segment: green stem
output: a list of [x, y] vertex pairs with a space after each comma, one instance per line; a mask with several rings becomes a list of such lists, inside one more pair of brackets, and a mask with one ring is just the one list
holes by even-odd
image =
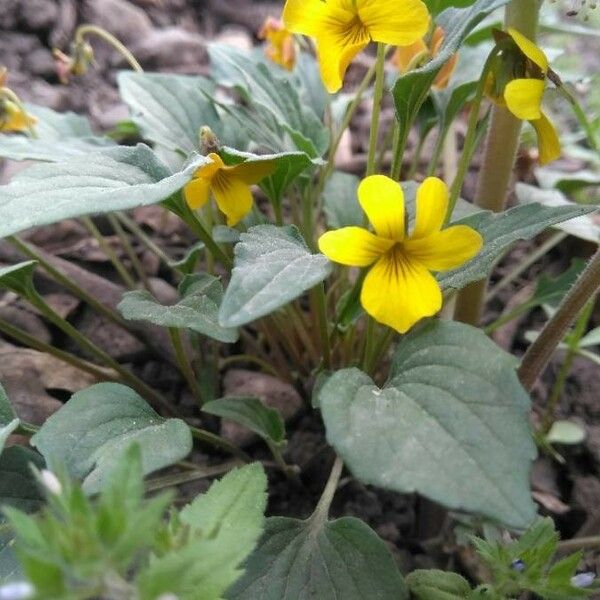
[[[482, 101], [489, 72], [498, 52], [497, 47], [492, 50], [485, 62], [471, 106], [468, 123], [467, 131], [462, 150], [457, 172], [450, 189], [450, 197], [448, 209], [446, 216], [446, 223], [450, 220], [464, 182], [476, 145], [478, 130], [479, 114]], [[440, 153], [443, 148], [443, 139], [440, 148]]]
[[82, 222], [88, 231], [96, 240], [100, 247], [111, 263], [119, 275], [124, 284], [130, 289], [136, 289], [136, 285], [135, 281], [126, 268], [113, 249], [89, 217], [81, 217]]
[[117, 212], [116, 215], [117, 219], [135, 235], [141, 242], [163, 262], [166, 266], [170, 267], [171, 259], [143, 230], [135, 221], [122, 212]]
[[101, 314], [114, 323], [125, 329], [128, 329], [127, 325], [120, 315], [100, 302], [93, 296], [73, 282], [73, 280], [62, 273], [52, 265], [38, 252], [19, 238], [15, 236], [11, 236], [5, 239], [30, 259], [36, 260], [39, 264], [54, 280], [76, 296], [85, 302], [97, 312]]
[[319, 331], [321, 344], [321, 348], [323, 359], [323, 367], [326, 371], [331, 369], [331, 351], [329, 339], [329, 329], [327, 317], [326, 303], [326, 299], [323, 282], [311, 290], [311, 292], [314, 296]]
[[124, 249], [130, 260], [139, 280], [148, 291], [153, 292], [144, 268], [139, 259], [131, 243], [127, 234], [122, 227], [121, 224], [114, 214], [108, 214], [107, 218], [111, 226], [119, 238]]
[[372, 362], [372, 355], [374, 351], [375, 343], [375, 322], [373, 318], [367, 315], [367, 327], [364, 346], [362, 362], [362, 367], [365, 372], [369, 373], [369, 367]]
[[562, 84], [556, 87], [560, 94], [568, 100], [580, 124], [583, 128], [586, 134], [588, 142], [593, 150], [600, 153], [600, 145], [596, 137], [596, 133], [580, 104], [572, 93]]
[[299, 471], [298, 467], [292, 465], [288, 465], [285, 460], [281, 451], [281, 447], [270, 440], [265, 440], [272, 454], [276, 464], [289, 479], [298, 483], [300, 482], [299, 475]]
[[377, 48], [377, 52], [374, 89], [372, 115], [367, 159], [366, 176], [374, 174], [375, 170], [376, 152], [378, 140], [380, 115], [384, 90], [385, 76], [385, 62], [386, 46], [382, 43], [378, 43]]
[[211, 445], [239, 458], [246, 463], [251, 462], [252, 459], [241, 449], [227, 440], [213, 433], [198, 428], [190, 427], [193, 438], [197, 440]]
[[284, 379], [277, 369], [264, 360], [256, 356], [247, 354], [241, 354], [237, 355], [234, 355], [221, 359], [219, 365], [222, 371], [227, 365], [244, 362], [251, 362], [256, 364], [259, 366], [265, 371], [280, 379]]
[[521, 382], [526, 389], [530, 390], [537, 379], [547, 364], [558, 345], [564, 337], [569, 328], [585, 305], [596, 293], [600, 285], [600, 250], [599, 248], [574, 285], [565, 297], [557, 310], [542, 330], [540, 334], [528, 349], [523, 358], [518, 372]]
[[191, 482], [210, 477], [212, 477], [226, 473], [237, 467], [242, 466], [244, 463], [237, 460], [234, 460], [210, 467], [196, 467], [192, 470], [179, 473], [174, 473], [148, 480], [145, 485], [146, 491], [151, 492]]
[[[519, 141], [522, 122], [503, 106], [494, 106], [481, 170], [479, 176], [475, 198], [475, 203], [484, 209], [500, 212], [504, 209], [507, 192], [511, 178]], [[539, 0], [512, 0], [505, 10], [505, 26], [516, 29], [531, 40], [535, 41], [540, 4]], [[482, 314], [486, 285], [486, 279], [469, 285], [458, 293], [456, 304], [454, 318], [459, 321], [475, 325], [479, 323]]]
[[[428, 136], [426, 134], [419, 136], [416, 147], [415, 147], [409, 170], [406, 177], [409, 181], [413, 179], [419, 167], [421, 157], [425, 142]], [[428, 175], [433, 174], [429, 172], [432, 165], [430, 163], [427, 173]], [[435, 171], [435, 166], [433, 170]]]
[[393, 153], [392, 162], [390, 170], [390, 177], [395, 180], [399, 180], [401, 175], [402, 161], [406, 144], [410, 130], [410, 125], [405, 123], [405, 127], [402, 130], [399, 123], [396, 118], [395, 130], [394, 128]]
[[204, 401], [201, 389], [185, 351], [180, 330], [176, 328], [169, 328], [169, 333], [175, 353], [176, 359], [182, 374], [185, 378], [188, 384], [190, 390], [195, 396], [200, 406], [204, 405]]
[[92, 356], [117, 372], [125, 382], [129, 384], [152, 404], [161, 406], [165, 409], [172, 413], [173, 409], [160, 395], [132, 373], [126, 369], [104, 351], [92, 342], [53, 310], [37, 292], [31, 291], [27, 298], [48, 320], [64, 333], [72, 339], [82, 348], [89, 352]]
[[427, 170], [427, 176], [433, 176], [437, 169], [438, 165], [443, 149], [447, 131], [446, 127], [440, 126], [440, 128], [432, 154]]
[[310, 519], [314, 522], [317, 527], [322, 525], [327, 519], [330, 507], [334, 497], [340, 479], [344, 464], [341, 458], [337, 454], [329, 477], [323, 492], [313, 514]]
[[89, 373], [101, 381], [113, 379], [107, 373], [91, 363], [83, 360], [74, 355], [59, 349], [36, 338], [5, 321], [0, 319], [0, 331], [27, 347], [32, 348], [40, 352], [47, 353], [64, 362], [82, 371]]
[[551, 392], [542, 420], [541, 429], [544, 433], [548, 433], [555, 419], [556, 411], [565, 383], [570, 372], [575, 358], [578, 352], [580, 340], [584, 335], [593, 312], [595, 304], [593, 300], [590, 300], [582, 311], [577, 320], [574, 330], [568, 337], [568, 349]]
[[94, 35], [101, 38], [121, 54], [127, 61], [134, 71], [143, 72], [143, 69], [132, 53], [128, 50], [126, 46], [120, 42], [117, 38], [104, 29], [94, 25], [88, 24], [83, 24], [77, 28], [74, 37], [76, 43], [84, 43], [84, 35]]

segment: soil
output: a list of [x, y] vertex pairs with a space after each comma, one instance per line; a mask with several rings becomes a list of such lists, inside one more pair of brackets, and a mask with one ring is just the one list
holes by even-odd
[[[267, 14], [278, 15], [281, 3], [238, 0], [19, 0], [0, 0], [0, 63], [8, 67], [11, 87], [25, 100], [61, 111], [71, 110], [88, 115], [97, 131], [106, 131], [127, 117], [127, 110], [119, 100], [115, 85], [115, 73], [124, 66], [122, 59], [100, 42], [93, 41], [97, 66], [65, 87], [58, 81], [50, 51], [56, 46], [66, 50], [78, 23], [95, 22], [118, 36], [133, 52], [146, 70], [207, 73], [206, 40], [218, 38], [246, 48], [257, 42], [255, 34]], [[597, 366], [584, 359], [576, 359], [560, 401], [560, 417], [572, 418], [585, 427], [587, 438], [582, 446], [560, 449], [566, 463], [560, 464], [545, 456], [538, 459], [533, 474], [533, 486], [543, 513], [554, 516], [564, 538], [600, 534], [600, 379]], [[250, 386], [263, 385], [263, 398], [280, 394], [279, 403], [295, 402], [287, 424], [289, 440], [285, 455], [289, 463], [299, 465], [301, 484], [290, 482], [276, 469], [270, 469], [269, 513], [304, 518], [312, 512], [331, 468], [333, 454], [326, 444], [318, 413], [289, 385], [283, 394], [281, 382], [266, 382], [257, 371], [246, 375]], [[353, 515], [365, 520], [388, 543], [404, 569], [433, 565], [448, 548], [423, 543], [423, 530], [434, 536], [441, 532], [416, 520], [419, 499], [365, 486], [350, 478], [345, 478], [333, 504], [332, 516]], [[108, 349], [115, 358], [131, 366], [145, 381], [167, 395], [183, 414], [198, 421], [198, 413], [164, 346], [150, 353], [136, 337], [112, 325], [49, 280], [39, 277], [39, 289], [49, 302], [100, 346]], [[0, 340], [0, 352], [13, 357], [11, 361], [0, 360], [0, 377], [9, 391], [34, 423], [40, 423], [74, 392], [90, 384], [84, 377], [64, 378], [59, 382], [47, 376], [54, 367], [41, 360], [40, 353], [15, 347], [13, 340]], [[78, 222], [68, 221], [30, 233], [27, 239], [56, 258], [71, 261], [74, 276], [96, 292], [99, 300], [114, 306], [122, 291], [119, 280], [96, 243]], [[573, 256], [589, 257], [592, 246], [573, 238], [562, 243], [497, 296], [487, 309], [484, 322], [492, 322], [525, 289], [531, 290], [539, 273], [557, 274], [565, 270]], [[193, 240], [175, 218], [165, 217], [160, 209], [152, 207], [133, 211], [133, 218], [173, 257], [182, 256]], [[75, 352], [68, 341], [10, 293], [0, 297], [0, 316], [39, 338]], [[546, 317], [539, 309], [495, 332], [494, 339], [508, 351], [520, 357], [526, 348], [524, 332], [539, 329]], [[363, 164], [368, 130], [367, 107], [355, 119], [350, 140], [343, 149], [342, 166], [351, 170]], [[166, 298], [173, 294], [173, 282], [152, 254], [137, 246], [140, 259], [153, 280], [156, 294]], [[543, 236], [534, 241], [519, 243], [498, 265], [491, 281], [497, 281], [543, 242]], [[533, 392], [534, 414], [539, 414], [564, 357], [559, 351]], [[532, 182], [532, 160], [525, 154], [519, 161], [518, 178]], [[246, 439], [248, 452], [257, 459], [271, 460], [262, 445]], [[14, 262], [19, 256], [4, 242], [0, 242], [0, 263]], [[5, 163], [0, 169], [0, 181], [5, 182], [23, 165]], [[600, 565], [600, 557], [588, 552], [585, 565], [595, 572]], [[220, 460], [208, 450], [194, 458], [204, 463]], [[182, 487], [183, 495], [198, 493], [207, 483]], [[466, 184], [467, 200], [474, 187], [474, 172]], [[384, 123], [392, 120], [391, 106], [384, 109]], [[103, 232], [111, 233], [102, 218], [95, 222]], [[117, 238], [108, 238], [126, 261]], [[596, 310], [591, 325], [600, 325], [600, 314]], [[202, 420], [203, 427], [215, 427], [215, 422]]]

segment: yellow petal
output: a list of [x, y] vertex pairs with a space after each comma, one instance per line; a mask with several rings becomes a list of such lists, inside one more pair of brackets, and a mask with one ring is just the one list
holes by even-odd
[[209, 200], [210, 184], [210, 180], [203, 178], [197, 178], [191, 180], [183, 189], [185, 199], [190, 208], [194, 210], [203, 206]]
[[509, 82], [506, 86], [504, 92], [504, 98], [508, 109], [518, 118], [524, 120], [533, 120], [541, 118], [541, 104], [545, 86], [545, 81], [536, 79], [516, 79]]
[[292, 32], [315, 37], [322, 32], [326, 22], [326, 17], [328, 10], [328, 3], [318, 0], [287, 0], [283, 10], [282, 18], [286, 28]]
[[416, 196], [416, 211], [415, 225], [410, 239], [425, 237], [439, 231], [443, 225], [448, 207], [449, 195], [448, 189], [445, 183], [440, 179], [436, 177], [427, 177], [418, 188]]
[[381, 175], [372, 175], [362, 180], [358, 188], [358, 198], [363, 209], [373, 226], [378, 236], [399, 241], [404, 238], [404, 196], [400, 184], [388, 177]]
[[536, 132], [538, 140], [539, 157], [539, 161], [542, 166], [556, 159], [560, 156], [561, 150], [560, 142], [556, 131], [553, 125], [543, 112], [539, 119], [530, 121]]
[[369, 41], [368, 33], [362, 28], [356, 26], [356, 31], [350, 32], [346, 35], [343, 31], [337, 35], [326, 34], [317, 38], [317, 52], [321, 76], [328, 93], [336, 93], [342, 86], [345, 73], [349, 65], [356, 55], [368, 45]]
[[399, 70], [401, 74], [405, 74], [418, 63], [420, 58], [429, 55], [429, 50], [425, 43], [421, 38], [412, 44], [405, 46], [401, 46], [397, 47], [392, 58], [392, 64]]
[[404, 0], [400, 3], [388, 0], [355, 0], [360, 20], [364, 25], [373, 41], [400, 46], [409, 45], [423, 37], [428, 31], [430, 20], [430, 16], [426, 6], [421, 0]]
[[227, 169], [223, 161], [219, 155], [215, 153], [209, 153], [207, 157], [210, 161], [210, 162], [198, 168], [194, 173], [194, 178], [200, 178], [211, 179], [219, 171], [223, 169]]
[[422, 318], [433, 315], [439, 311], [442, 305], [442, 295], [437, 281], [422, 264], [406, 259], [400, 252], [390, 252], [378, 260], [366, 276], [361, 293], [361, 302], [364, 308], [374, 319], [391, 327], [403, 334]]
[[545, 75], [549, 65], [548, 60], [544, 52], [534, 43], [518, 31], [509, 27], [508, 33], [524, 55], [540, 68]]
[[477, 231], [465, 225], [457, 225], [423, 238], [404, 241], [403, 247], [407, 255], [428, 269], [434, 271], [442, 271], [459, 267], [472, 258], [479, 252], [483, 244], [483, 239]]
[[236, 165], [231, 168], [231, 174], [239, 178], [248, 185], [252, 185], [258, 183], [265, 177], [273, 173], [276, 168], [276, 160], [250, 160], [243, 163]]
[[248, 185], [239, 178], [227, 172], [221, 172], [213, 178], [211, 189], [218, 207], [227, 217], [227, 226], [233, 227], [252, 209], [253, 199], [251, 191]]
[[365, 229], [358, 227], [345, 227], [340, 229], [327, 232], [320, 237], [318, 243], [320, 251], [332, 261], [349, 266], [365, 267], [371, 264], [391, 248], [395, 242], [375, 235]]

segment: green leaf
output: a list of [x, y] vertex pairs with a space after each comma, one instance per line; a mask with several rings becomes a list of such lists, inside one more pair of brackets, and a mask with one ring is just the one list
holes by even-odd
[[596, 208], [575, 205], [565, 206], [547, 207], [536, 203], [524, 206], [518, 206], [499, 214], [483, 211], [452, 223], [469, 225], [480, 233], [484, 240], [484, 246], [478, 255], [460, 268], [440, 274], [438, 280], [441, 286], [445, 289], [451, 288], [460, 289], [469, 283], [483, 279], [490, 273], [497, 259], [501, 257], [505, 250], [518, 240], [525, 239], [530, 239], [547, 228], [558, 223], [592, 212]]
[[214, 91], [214, 84], [204, 77], [153, 73], [140, 73], [125, 71], [118, 74], [119, 91], [124, 101], [130, 108], [133, 120], [148, 140], [174, 151], [179, 151], [186, 155], [199, 149], [199, 135], [201, 127], [208, 126], [218, 137], [222, 135], [219, 116], [213, 104], [207, 95]]
[[266, 530], [257, 548], [245, 564], [246, 573], [226, 594], [227, 600], [303, 600], [339, 598], [345, 600], [363, 600], [367, 598], [376, 598], [400, 600], [408, 598], [406, 586], [385, 544], [366, 524], [355, 518], [347, 517], [328, 522], [315, 519], [304, 521], [288, 518], [274, 517], [267, 520]]
[[559, 221], [553, 224], [556, 228], [581, 239], [597, 244], [600, 240], [600, 227], [592, 217], [586, 214], [597, 210], [597, 206], [587, 207], [582, 207], [569, 201], [559, 190], [548, 189], [542, 189], [522, 183], [517, 183], [515, 189], [516, 195], [520, 203], [527, 205], [536, 205], [541, 204], [547, 209], [549, 208], [557, 210], [561, 208], [566, 211], [569, 207], [574, 210], [578, 207], [588, 209], [578, 214], [574, 214], [570, 219], [565, 222]]
[[444, 29], [445, 35], [444, 40], [437, 55], [427, 64], [398, 78], [393, 88], [392, 92], [396, 109], [396, 117], [402, 127], [410, 127], [416, 117], [430, 90], [432, 84], [440, 69], [457, 50], [469, 33], [491, 12], [507, 4], [509, 0], [477, 0], [473, 5], [466, 8], [448, 8], [439, 15], [436, 23]]
[[477, 81], [472, 81], [437, 92], [433, 92], [432, 96], [436, 110], [439, 115], [443, 128], [447, 128], [451, 124], [468, 101], [474, 96], [478, 83]]
[[68, 218], [97, 213], [104, 213], [158, 203], [183, 187], [191, 178], [195, 169], [207, 159], [197, 156], [179, 172], [171, 174], [146, 145], [139, 144], [134, 147], [115, 147], [105, 151], [70, 157], [52, 164], [40, 164], [27, 169], [14, 178], [10, 184], [0, 187], [0, 237], [5, 237], [31, 227], [53, 223]]
[[0, 268], [0, 287], [8, 289], [22, 296], [26, 297], [31, 293], [34, 288], [33, 283], [33, 273], [37, 265], [37, 261], [31, 260]]
[[416, 491], [452, 509], [479, 514], [515, 528], [526, 527], [536, 515], [529, 488], [529, 470], [536, 451], [528, 424], [529, 398], [516, 377], [514, 357], [505, 353], [480, 331], [467, 325], [451, 322], [432, 322], [405, 337], [398, 345], [389, 380], [382, 389], [377, 388], [368, 376], [357, 369], [345, 369], [334, 374], [323, 386], [319, 399], [328, 439], [357, 478], [366, 483], [405, 493]]
[[10, 422], [5, 425], [0, 426], [0, 453], [2, 453], [5, 443], [8, 438], [18, 427], [20, 422], [17, 417]]
[[222, 303], [219, 315], [221, 325], [229, 327], [241, 326], [270, 313], [286, 304], [325, 279], [331, 273], [331, 263], [321, 254], [312, 254], [295, 226], [278, 227], [270, 225], [260, 225], [249, 229], [247, 233], [242, 233], [240, 242], [235, 246], [235, 257], [231, 280]]
[[132, 443], [137, 442], [142, 450], [143, 473], [147, 474], [170, 465], [186, 457], [192, 449], [192, 438], [188, 427], [182, 420], [162, 418], [134, 391], [122, 385], [113, 383], [100, 383], [74, 394], [68, 402], [47, 420], [41, 428], [31, 439], [31, 444], [38, 448], [49, 464], [64, 464], [70, 474], [75, 477], [84, 479], [83, 487], [89, 494], [97, 492], [102, 488], [107, 475], [115, 466]]
[[[198, 242], [189, 248], [186, 254], [182, 259], [170, 262], [169, 266], [177, 270], [184, 275], [188, 275], [194, 272], [196, 265], [205, 246], [202, 242]], [[220, 241], [216, 239], [213, 230], [213, 238], [216, 241]]]
[[263, 528], [267, 481], [263, 468], [260, 464], [255, 463], [230, 472], [221, 480], [212, 484], [207, 493], [199, 497], [181, 510], [180, 521], [189, 528], [188, 542], [181, 548], [173, 550], [154, 560], [138, 579], [138, 587], [142, 600], [154, 600], [162, 594], [172, 594], [183, 600], [221, 600], [227, 588], [239, 578], [242, 573], [240, 566], [256, 545]]
[[259, 155], [240, 151], [227, 147], [220, 148], [220, 154], [226, 164], [237, 164], [248, 161], [275, 161], [275, 171], [270, 175], [262, 179], [259, 185], [271, 202], [280, 203], [288, 187], [301, 173], [311, 166], [321, 164], [320, 160], [313, 160], [305, 152], [282, 152], [277, 154]]
[[265, 406], [257, 397], [226, 397], [206, 402], [202, 407], [203, 411], [238, 423], [249, 429], [264, 439], [280, 445], [285, 439], [285, 426], [279, 411]]
[[416, 570], [410, 573], [406, 578], [406, 582], [411, 592], [417, 600], [464, 600], [471, 591], [471, 587], [465, 579], [456, 573], [442, 571], [435, 569], [430, 569], [426, 570]]
[[34, 474], [31, 467], [42, 469], [45, 465], [43, 458], [36, 452], [28, 448], [20, 446], [10, 446], [0, 456], [0, 507], [10, 506], [26, 512], [32, 512], [38, 510], [43, 502], [43, 497], [40, 491], [39, 483]]
[[16, 417], [14, 410], [4, 388], [0, 382], [0, 426], [4, 426], [13, 421]]
[[227, 343], [234, 343], [238, 338], [237, 329], [222, 327], [218, 321], [219, 307], [223, 297], [223, 290], [222, 285], [218, 278], [204, 273], [186, 276], [180, 287], [181, 300], [172, 305], [161, 305], [148, 291], [142, 290], [132, 291], [124, 294], [121, 301], [117, 307], [126, 320], [144, 320], [163, 327], [186, 329], [190, 329], [208, 337]]
[[[244, 52], [236, 48], [222, 44], [213, 43], [208, 45], [214, 79], [221, 85], [235, 88], [247, 105], [255, 108], [254, 120], [258, 119], [262, 125], [280, 137], [284, 143], [280, 148], [271, 147], [272, 150], [297, 149], [307, 153], [312, 158], [321, 157], [328, 147], [329, 139], [327, 130], [309, 104], [302, 102], [296, 88], [287, 76], [278, 76], [276, 70], [255, 61]], [[253, 128], [251, 113], [240, 119], [240, 126]], [[286, 143], [283, 139], [286, 132], [289, 136], [291, 143]]]
[[60, 113], [45, 107], [29, 104], [24, 105], [28, 113], [38, 118], [35, 128], [37, 137], [33, 138], [27, 135], [0, 135], [0, 157], [15, 160], [28, 160], [54, 162], [69, 156], [74, 156], [95, 151], [114, 146], [114, 142], [105, 136], [95, 136], [86, 118], [71, 112]]
[[325, 215], [327, 225], [329, 229], [336, 229], [348, 226], [363, 226], [363, 212], [358, 202], [357, 195], [357, 191], [360, 180], [356, 175], [351, 174], [340, 171], [334, 171], [327, 181], [323, 193], [323, 208]]

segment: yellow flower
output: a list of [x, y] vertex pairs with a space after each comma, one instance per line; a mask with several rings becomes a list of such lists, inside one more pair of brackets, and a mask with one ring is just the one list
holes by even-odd
[[284, 24], [288, 30], [315, 38], [322, 79], [328, 91], [332, 93], [338, 91], [341, 87], [346, 70], [354, 57], [372, 41], [400, 46], [409, 45], [423, 37], [428, 29], [430, 17], [425, 4], [420, 0], [286, 0], [283, 15]]
[[234, 226], [252, 209], [253, 199], [250, 186], [257, 183], [275, 170], [275, 162], [271, 160], [251, 160], [232, 166], [227, 166], [218, 154], [210, 153], [207, 157], [211, 162], [197, 169], [192, 179], [184, 188], [184, 196], [190, 208], [197, 209], [203, 206], [208, 200], [211, 192], [220, 211], [226, 215], [228, 226]]
[[[425, 43], [424, 39], [420, 39], [409, 46], [399, 47], [396, 50], [392, 58], [392, 62], [402, 74], [420, 66], [426, 61], [436, 57], [443, 42], [444, 38], [444, 32], [442, 28], [437, 26], [432, 35], [429, 46]], [[458, 54], [453, 54], [442, 67], [435, 78], [432, 88], [440, 90], [446, 88], [458, 62]]]
[[268, 58], [277, 64], [290, 71], [294, 68], [296, 61], [296, 48], [293, 35], [290, 31], [286, 29], [281, 20], [268, 16], [258, 34], [258, 39], [267, 40], [268, 44], [265, 49], [265, 53]]
[[22, 112], [18, 106], [10, 100], [6, 99], [0, 99], [0, 131], [5, 132], [19, 132], [26, 131], [38, 121], [34, 116]]
[[456, 225], [442, 230], [450, 197], [446, 185], [438, 178], [428, 177], [417, 190], [415, 223], [410, 234], [406, 233], [404, 198], [400, 184], [383, 175], [374, 175], [364, 179], [358, 189], [359, 201], [374, 228], [374, 233], [359, 227], [346, 227], [323, 234], [319, 240], [319, 248], [331, 261], [350, 266], [363, 267], [372, 266], [365, 278], [361, 293], [361, 302], [368, 315], [403, 334], [422, 318], [434, 315], [442, 307], [442, 295], [439, 285], [431, 271], [441, 271], [456, 268], [475, 256], [482, 246], [482, 239], [478, 232], [465, 225]]
[[508, 82], [503, 85], [499, 81], [504, 78], [504, 73], [499, 77], [491, 76], [488, 81], [487, 90], [489, 96], [497, 103], [506, 106], [511, 113], [520, 119], [529, 121], [536, 131], [538, 142], [540, 164], [544, 165], [554, 160], [560, 156], [560, 143], [556, 130], [541, 108], [543, 95], [546, 87], [546, 79], [549, 68], [548, 60], [544, 52], [530, 40], [514, 29], [508, 29], [507, 33], [514, 43], [518, 59], [508, 56], [510, 74]]

